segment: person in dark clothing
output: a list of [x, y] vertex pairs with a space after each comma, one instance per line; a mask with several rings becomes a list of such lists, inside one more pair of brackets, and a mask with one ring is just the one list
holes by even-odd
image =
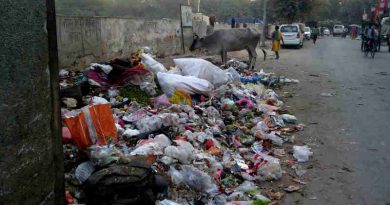
[[319, 34], [319, 30], [317, 26], [316, 25], [312, 31], [312, 36], [314, 45], [315, 44], [317, 40]]
[[216, 18], [215, 16], [210, 16], [209, 19], [210, 26], [214, 27], [215, 26]]
[[231, 21], [231, 28], [235, 28], [236, 25], [236, 21], [234, 17], [233, 17]]

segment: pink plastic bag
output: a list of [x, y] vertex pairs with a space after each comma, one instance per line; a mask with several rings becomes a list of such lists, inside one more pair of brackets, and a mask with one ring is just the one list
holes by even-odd
[[154, 108], [157, 109], [158, 109], [162, 107], [167, 107], [171, 106], [171, 104], [168, 97], [164, 94], [159, 96], [154, 99]]

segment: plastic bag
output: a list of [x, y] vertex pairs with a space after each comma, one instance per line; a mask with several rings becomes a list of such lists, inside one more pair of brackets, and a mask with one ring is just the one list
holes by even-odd
[[155, 96], [157, 93], [155, 87], [156, 89], [156, 85], [154, 83], [148, 82], [142, 82], [140, 85], [140, 89], [148, 95], [151, 96]]
[[108, 90], [108, 96], [109, 98], [113, 98], [117, 97], [120, 93], [119, 90], [115, 89], [112, 89], [112, 88]]
[[191, 143], [185, 141], [179, 140], [174, 140], [175, 143], [179, 145], [177, 146], [170, 146], [166, 147], [164, 151], [164, 155], [179, 160], [179, 162], [183, 164], [187, 164], [191, 162], [194, 157], [194, 149]]
[[209, 81], [211, 83], [216, 87], [218, 87], [222, 85], [227, 83], [229, 79], [228, 75], [222, 70], [218, 67], [207, 61], [203, 59], [195, 58], [183, 58], [179, 59], [174, 59], [174, 63], [180, 68], [184, 76], [192, 76]]
[[149, 142], [145, 144], [143, 144], [139, 146], [134, 150], [129, 154], [131, 155], [161, 155], [163, 154], [163, 150], [170, 145], [171, 145], [171, 143], [170, 139], [166, 136], [162, 134], [161, 134], [159, 135], [158, 135], [153, 139]]
[[108, 75], [112, 70], [114, 68], [110, 65], [107, 65], [95, 63], [93, 63], [92, 62], [91, 67], [98, 68], [100, 68], [104, 73]]
[[[258, 167], [257, 168], [257, 175], [262, 178], [260, 179], [267, 180], [277, 180], [281, 178], [282, 176], [282, 170], [281, 168], [279, 159], [276, 158], [263, 153], [257, 153], [256, 156], [258, 156], [257, 160], [265, 160], [263, 164]], [[258, 161], [255, 163], [256, 164]]]
[[297, 122], [297, 118], [295, 116], [287, 114], [284, 114], [280, 116], [282, 117], [282, 118], [285, 123], [296, 124]]
[[138, 121], [145, 117], [146, 113], [146, 111], [142, 109], [138, 110], [134, 112], [129, 115], [123, 117], [122, 119], [127, 122], [131, 122], [133, 123]]
[[59, 72], [59, 76], [61, 77], [65, 77], [69, 75], [69, 71], [65, 70], [66, 69], [61, 69]]
[[160, 159], [160, 163], [161, 162], [166, 165], [170, 165], [174, 163], [176, 163], [179, 161], [171, 157], [165, 156], [164, 156]]
[[236, 101], [236, 104], [245, 107], [243, 108], [252, 109], [254, 107], [254, 103], [250, 100], [247, 98], [241, 98], [240, 100]]
[[168, 72], [168, 73], [173, 74], [183, 75], [180, 69], [176, 66], [175, 67], [171, 67], [169, 71]]
[[[181, 182], [194, 189], [198, 191], [207, 192], [207, 193], [214, 192], [217, 188], [216, 184], [213, 181], [209, 175], [198, 169], [192, 166], [187, 165], [183, 165], [181, 171], [170, 171], [171, 177], [173, 173], [174, 174], [176, 182]], [[171, 169], [173, 168], [174, 169], [172, 166]]]
[[165, 199], [159, 203], [161, 204], [159, 205], [179, 205], [181, 204]]
[[151, 70], [155, 73], [162, 72], [167, 72], [167, 69], [160, 63], [155, 60], [151, 55], [143, 53], [141, 56], [143, 64], [144, 64]]
[[162, 121], [163, 126], [167, 126], [165, 127], [177, 125], [179, 122], [179, 118], [178, 114], [174, 113], [162, 113], [164, 114], [159, 114], [158, 117], [160, 117]]
[[168, 107], [172, 105], [171, 104], [168, 97], [166, 97], [168, 96], [164, 94], [159, 96], [154, 99], [154, 108], [157, 109], [164, 107]]
[[110, 108], [109, 104], [96, 104], [98, 105], [93, 105], [82, 108], [82, 111], [77, 113], [71, 112], [64, 116], [64, 120], [72, 135], [72, 139], [80, 150], [84, 150], [93, 144], [106, 145], [108, 140], [117, 140], [117, 129], [114, 120], [112, 112]]
[[184, 105], [188, 105], [193, 106], [191, 98], [192, 97], [188, 94], [179, 89], [176, 89], [173, 95], [169, 99], [171, 103], [175, 104]]
[[92, 162], [90, 161], [86, 161], [77, 166], [77, 167], [75, 171], [75, 175], [78, 180], [82, 183], [84, 183], [94, 171], [95, 169]]
[[157, 74], [158, 82], [165, 94], [169, 95], [167, 96], [172, 96], [175, 91], [176, 88], [181, 90], [185, 92], [186, 93], [193, 95], [194, 94], [203, 94], [209, 96], [214, 87], [211, 83], [206, 80], [191, 76], [183, 76], [175, 74], [172, 74], [160, 72], [158, 73]]
[[306, 162], [308, 161], [310, 156], [313, 155], [313, 152], [311, 152], [309, 147], [306, 145], [302, 146], [293, 146], [293, 150], [294, 154], [293, 155], [295, 159], [297, 159], [298, 162]]
[[227, 74], [232, 81], [236, 82], [240, 82], [240, 78], [241, 78], [240, 74], [232, 67], [229, 67], [227, 70]]
[[142, 120], [137, 121], [136, 125], [138, 129], [139, 129], [141, 133], [150, 132], [158, 130], [162, 127], [163, 124], [161, 118], [160, 118], [157, 116], [150, 116], [152, 117], [147, 117], [140, 119]]
[[106, 146], [92, 145], [94, 146], [89, 147], [88, 152], [89, 150], [89, 157], [92, 163], [96, 166], [103, 167], [109, 164], [118, 160], [119, 160], [119, 156], [120, 154], [119, 150], [117, 150], [115, 146], [111, 145]]
[[91, 98], [90, 104], [104, 104], [109, 103], [106, 99], [101, 97], [95, 96]]
[[237, 191], [246, 192], [250, 192], [257, 189], [257, 187], [253, 182], [249, 181], [244, 181], [240, 186], [235, 189]]
[[122, 137], [130, 138], [141, 133], [140, 132], [139, 130], [127, 129], [123, 132]]
[[263, 135], [263, 137], [261, 138], [271, 140], [273, 144], [280, 146], [282, 146], [284, 141], [283, 140], [283, 139], [274, 134], [270, 133], [272, 134], [267, 134]]
[[221, 109], [224, 110], [230, 110], [234, 109], [235, 105], [234, 101], [230, 99], [225, 98], [225, 99], [222, 100], [222, 102]]

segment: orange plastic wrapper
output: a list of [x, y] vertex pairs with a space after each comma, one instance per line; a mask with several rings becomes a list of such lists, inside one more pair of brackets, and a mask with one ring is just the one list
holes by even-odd
[[76, 115], [72, 116], [68, 116], [63, 119], [69, 129], [72, 135], [72, 139], [75, 143], [80, 151], [86, 150], [90, 146], [94, 144], [105, 145], [109, 139], [110, 140], [117, 141], [117, 131], [112, 113], [109, 104], [98, 104], [84, 107], [81, 112]]

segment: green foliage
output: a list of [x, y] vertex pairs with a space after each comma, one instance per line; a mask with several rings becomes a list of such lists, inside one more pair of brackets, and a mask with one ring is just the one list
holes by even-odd
[[[314, 21], [340, 21], [344, 23], [359, 23], [364, 8], [368, 8], [368, 0], [268, 0], [268, 10], [267, 14], [269, 22], [273, 22], [284, 23]], [[57, 9], [57, 13], [61, 15], [74, 16], [113, 16], [139, 18], [171, 18], [178, 19], [180, 15], [180, 4], [187, 4], [188, 0], [56, 0]], [[245, 16], [254, 17], [262, 19], [263, 13], [263, 0], [201, 0], [200, 11], [207, 15], [215, 15], [218, 21], [225, 21], [228, 16]], [[198, 0], [189, 0], [194, 11], [197, 12]]]

